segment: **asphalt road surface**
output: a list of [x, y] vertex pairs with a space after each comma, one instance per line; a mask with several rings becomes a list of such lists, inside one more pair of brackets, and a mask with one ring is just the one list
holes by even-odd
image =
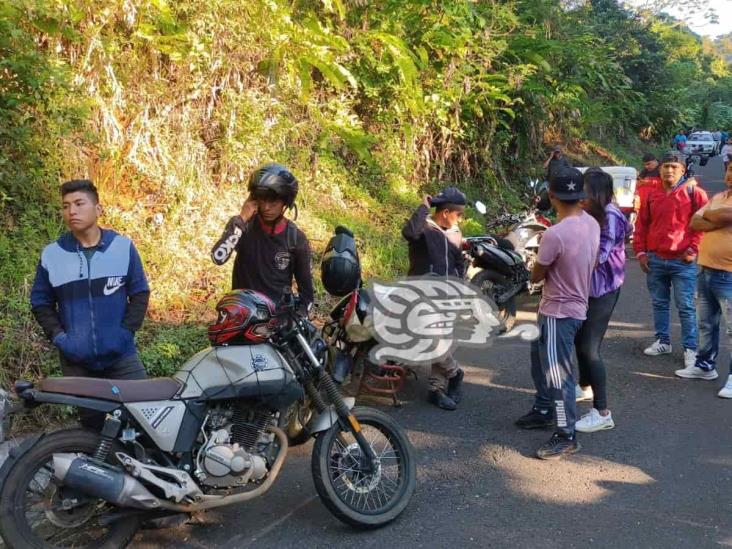
[[[532, 457], [536, 449], [550, 434], [544, 431], [519, 431], [512, 423], [532, 405], [528, 343], [512, 340], [496, 341], [490, 348], [462, 353], [459, 357], [466, 372], [465, 400], [456, 412], [441, 411], [424, 402], [427, 372], [421, 369], [418, 382], [410, 381], [401, 410], [390, 407], [385, 399], [368, 402], [390, 412], [408, 431], [418, 455], [418, 487], [412, 503], [398, 521], [380, 530], [365, 533], [352, 530], [333, 518], [317, 498], [309, 471], [311, 444], [293, 450], [278, 481], [268, 494], [251, 502], [203, 514], [196, 523], [172, 529], [142, 532], [135, 540], [135, 547], [215, 548], [255, 546], [259, 548], [312, 547], [392, 547], [633, 548], [705, 548], [732, 547], [732, 402], [715, 396], [727, 374], [727, 345], [723, 349], [719, 381], [678, 380], [672, 373], [682, 365], [678, 318], [674, 315], [674, 354], [650, 359], [641, 352], [653, 339], [651, 308], [644, 278], [634, 260], [628, 261], [627, 279], [606, 339], [604, 354], [609, 376], [609, 402], [617, 427], [612, 430], [580, 436], [583, 451], [560, 462], [543, 462]], [[703, 187], [712, 193], [723, 189], [721, 160], [717, 157], [699, 172]], [[533, 320], [536, 301], [523, 301], [520, 320]], [[590, 405], [582, 402], [578, 411], [583, 413]]]

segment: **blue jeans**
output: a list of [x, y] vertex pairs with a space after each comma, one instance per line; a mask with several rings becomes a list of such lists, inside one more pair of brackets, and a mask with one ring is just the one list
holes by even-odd
[[576, 400], [572, 358], [574, 354], [574, 344], [577, 333], [584, 321], [571, 318], [554, 318], [538, 314], [538, 321], [541, 337], [531, 343], [531, 371], [536, 390], [534, 408], [538, 410], [553, 410], [557, 432], [572, 436], [575, 432], [576, 412]]
[[[722, 315], [725, 320], [727, 337], [732, 340], [732, 272], [722, 271], [701, 266], [697, 282], [699, 331], [699, 345], [696, 364], [701, 369], [709, 371], [716, 369], [716, 361], [719, 352], [720, 334], [720, 322]], [[732, 375], [732, 360], [730, 366]]]
[[682, 341], [684, 349], [697, 350], [697, 324], [695, 304], [695, 294], [697, 267], [695, 262], [686, 263], [679, 259], [666, 260], [657, 256], [653, 253], [648, 253], [648, 262], [650, 271], [647, 275], [647, 285], [651, 298], [653, 307], [655, 334], [657, 339], [666, 344], [670, 344], [670, 298], [671, 286], [674, 291], [674, 300], [679, 313], [682, 333]]

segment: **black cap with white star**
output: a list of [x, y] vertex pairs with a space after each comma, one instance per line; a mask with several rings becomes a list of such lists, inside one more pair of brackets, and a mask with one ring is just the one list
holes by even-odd
[[549, 180], [549, 190], [557, 199], [570, 201], [573, 200], [578, 200], [586, 198], [586, 194], [584, 190], [583, 174], [576, 168], [566, 168]]

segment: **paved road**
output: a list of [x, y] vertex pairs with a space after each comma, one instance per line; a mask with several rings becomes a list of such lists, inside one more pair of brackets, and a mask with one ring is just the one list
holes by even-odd
[[[721, 382], [685, 381], [675, 378], [672, 371], [682, 365], [681, 348], [676, 344], [672, 357], [646, 358], [641, 351], [652, 339], [650, 303], [637, 263], [629, 261], [627, 280], [608, 334], [605, 353], [609, 374], [609, 397], [617, 428], [580, 437], [584, 451], [564, 461], [551, 463], [534, 459], [533, 452], [549, 435], [545, 432], [522, 432], [513, 427], [513, 420], [528, 410], [532, 402], [528, 344], [504, 339], [488, 349], [466, 353], [460, 357], [466, 372], [466, 397], [461, 409], [451, 413], [438, 410], [423, 402], [426, 374], [423, 370], [418, 383], [411, 382], [404, 409], [391, 409], [382, 401], [376, 403], [394, 415], [408, 430], [419, 456], [418, 490], [410, 507], [396, 523], [376, 532], [354, 532], [334, 519], [317, 499], [309, 472], [309, 445], [291, 453], [282, 476], [269, 494], [252, 502], [204, 515], [200, 524], [140, 534], [134, 543], [138, 548], [175, 547], [181, 549], [256, 546], [260, 548], [311, 547], [456, 547], [631, 548], [732, 547], [732, 402], [715, 397]], [[717, 157], [700, 174], [704, 187], [713, 192], [721, 190], [721, 163]], [[530, 321], [536, 302], [524, 301], [520, 317]], [[678, 320], [674, 325], [674, 343], [678, 343]]]

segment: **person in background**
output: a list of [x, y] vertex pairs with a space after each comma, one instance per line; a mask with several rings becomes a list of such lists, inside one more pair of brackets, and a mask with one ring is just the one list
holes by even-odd
[[[675, 372], [676, 376], [687, 379], [713, 380], [717, 378], [716, 362], [719, 354], [721, 319], [725, 319], [727, 339], [732, 341], [732, 164], [730, 164], [725, 175], [727, 190], [714, 196], [711, 201], [694, 215], [691, 222], [691, 228], [704, 233], [699, 248], [698, 264], [700, 271], [697, 281], [697, 311], [699, 322], [699, 346], [695, 363]], [[729, 374], [725, 384], [718, 393], [719, 398], [732, 398], [732, 361], [731, 359]]]
[[715, 154], [720, 152], [722, 144], [724, 143], [722, 140], [722, 135], [721, 131], [718, 129], [713, 132], [712, 133], [712, 137], [714, 141], [715, 145], [714, 150]]
[[[61, 185], [62, 215], [68, 230], [58, 240], [44, 248], [38, 264], [30, 298], [33, 315], [47, 337], [59, 351], [63, 376], [74, 376], [132, 380], [147, 378], [146, 372], [137, 352], [133, 334], [142, 327], [148, 305], [150, 292], [140, 256], [131, 240], [110, 229], [101, 229], [98, 223], [102, 210], [97, 189], [90, 180], [70, 180]], [[81, 424], [93, 428], [101, 427], [104, 415], [85, 410], [80, 413]]]
[[694, 300], [696, 280], [696, 260], [701, 233], [688, 227], [693, 214], [707, 203], [707, 195], [691, 178], [687, 178], [684, 155], [678, 151], [670, 150], [662, 158], [660, 173], [663, 187], [651, 190], [640, 211], [636, 224], [633, 246], [641, 268], [647, 276], [647, 283], [653, 306], [656, 341], [643, 352], [650, 357], [671, 353], [670, 330], [670, 293], [672, 287], [682, 327], [682, 338], [684, 349], [684, 363], [686, 367], [693, 366], [696, 360], [697, 338], [696, 315]]
[[572, 360], [577, 334], [586, 318], [591, 279], [597, 256], [600, 239], [600, 225], [582, 209], [580, 201], [585, 198], [583, 175], [577, 169], [571, 168], [550, 179], [549, 194], [552, 205], [556, 211], [558, 222], [546, 230], [542, 237], [536, 262], [531, 273], [531, 283], [545, 281], [538, 316], [540, 338], [531, 343], [531, 370], [536, 392], [533, 408], [515, 422], [518, 427], [526, 429], [556, 427], [551, 438], [536, 451], [539, 459], [557, 459], [580, 450], [575, 431], [576, 414], [575, 387]]
[[549, 180], [564, 170], [572, 167], [572, 165], [566, 157], [565, 157], [561, 146], [558, 145], [553, 148], [552, 152], [545, 162], [544, 164], [545, 176], [547, 180]]
[[307, 237], [293, 222], [284, 217], [285, 210], [293, 207], [298, 191], [298, 181], [286, 167], [271, 162], [255, 169], [250, 176], [248, 186], [249, 195], [245, 201], [239, 214], [232, 217], [227, 224], [222, 235], [211, 250], [211, 258], [216, 265], [223, 265], [236, 250], [236, 257], [232, 274], [232, 290], [249, 289], [264, 293], [277, 304], [281, 302], [283, 290], [291, 287], [294, 279], [305, 310], [314, 302], [314, 287], [311, 269], [311, 250]]
[[725, 175], [729, 165], [732, 160], [732, 139], [727, 139], [724, 146], [723, 146], [720, 154], [722, 158], [724, 169]]
[[686, 146], [687, 140], [686, 134], [685, 134], [684, 130], [680, 130], [673, 139], [674, 147], [675, 148], [680, 151], [683, 152]]
[[[434, 197], [425, 196], [423, 201], [403, 227], [402, 236], [407, 240], [409, 249], [409, 276], [433, 275], [443, 277], [451, 276], [463, 279], [465, 266], [462, 256], [462, 234], [458, 225], [463, 215], [467, 202], [465, 194], [455, 187], [447, 187]], [[429, 384], [428, 401], [443, 410], [455, 410], [461, 399], [464, 373], [450, 353], [447, 356], [431, 365]], [[430, 210], [433, 206], [436, 210], [430, 216]]]
[[654, 154], [646, 153], [643, 157], [643, 168], [639, 173], [635, 192], [634, 203], [634, 223], [649, 192], [655, 188], [662, 187], [659, 169], [659, 163]]
[[631, 224], [613, 203], [613, 180], [611, 176], [599, 168], [590, 168], [584, 174], [584, 184], [587, 199], [583, 201], [583, 207], [598, 223], [601, 228], [599, 250], [591, 281], [587, 317], [575, 339], [578, 364], [580, 388], [590, 387], [593, 400], [593, 408], [576, 423], [576, 431], [588, 433], [615, 427], [611, 412], [607, 405], [606, 374], [605, 366], [601, 356], [601, 346], [620, 293], [625, 275], [625, 239], [633, 230]]

